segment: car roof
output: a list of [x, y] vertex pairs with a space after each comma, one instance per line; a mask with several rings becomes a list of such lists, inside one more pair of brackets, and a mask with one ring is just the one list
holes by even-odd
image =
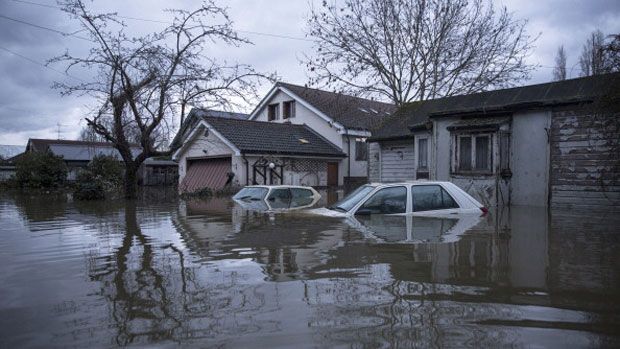
[[404, 185], [421, 185], [440, 184], [438, 185], [451, 183], [452, 182], [442, 181], [438, 181], [418, 180], [413, 180], [411, 181], [397, 182], [381, 183], [377, 182], [368, 184], [368, 185], [376, 187], [381, 186], [385, 186]]
[[285, 185], [250, 185], [248, 186], [243, 187], [246, 188], [264, 188], [268, 189], [287, 188], [292, 188], [309, 189], [313, 189], [313, 188], [309, 186], [305, 186]]

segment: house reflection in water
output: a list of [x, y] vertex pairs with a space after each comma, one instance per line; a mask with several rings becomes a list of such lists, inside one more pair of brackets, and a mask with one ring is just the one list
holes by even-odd
[[[460, 223], [454, 219], [386, 217], [360, 221], [357, 227], [340, 219], [292, 214], [264, 215], [233, 208], [230, 215], [213, 215], [212, 210], [200, 215], [188, 206], [186, 215], [181, 211], [177, 218], [183, 227], [185, 239], [193, 250], [206, 260], [251, 259], [262, 267], [267, 281], [299, 281], [303, 283], [286, 283], [287, 296], [272, 294], [274, 303], [291, 303], [290, 297], [301, 297], [308, 309], [296, 309], [307, 324], [325, 338], [326, 344], [334, 342], [405, 345], [459, 345], [464, 340], [475, 340], [479, 343], [493, 345], [500, 343], [535, 343], [545, 338], [558, 343], [590, 343], [578, 331], [593, 331], [609, 335], [618, 323], [618, 317], [591, 317], [588, 312], [607, 312], [606, 308], [620, 310], [617, 292], [620, 288], [617, 266], [620, 261], [616, 253], [601, 243], [610, 238], [611, 246], [619, 246], [617, 237], [611, 237], [609, 227], [599, 229], [602, 237], [582, 240], [582, 232], [565, 216], [555, 213], [550, 221], [546, 209], [517, 207], [490, 215], [457, 236], [442, 240], [442, 234], [449, 233]], [[579, 330], [567, 333], [560, 331], [542, 334], [528, 329], [540, 327]], [[476, 328], [487, 334], [481, 338], [472, 338]], [[575, 251], [574, 241], [584, 244]], [[369, 230], [377, 230], [372, 237]]]

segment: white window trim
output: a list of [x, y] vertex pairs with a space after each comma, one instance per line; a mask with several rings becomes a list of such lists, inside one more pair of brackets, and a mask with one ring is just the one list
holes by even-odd
[[[415, 139], [415, 144], [414, 148], [415, 152], [415, 163], [416, 171], [418, 171], [425, 172], [430, 171], [430, 138], [427, 136], [416, 136]], [[426, 144], [427, 148], [426, 151], [426, 158], [427, 162], [426, 167], [419, 167], [420, 156], [420, 150], [419, 141], [421, 140], [426, 140]]]
[[[453, 147], [452, 170], [452, 174], [471, 175], [492, 175], [495, 171], [493, 154], [495, 150], [495, 141], [494, 143], [495, 132], [474, 132], [469, 132], [455, 133], [453, 137], [455, 143]], [[482, 170], [476, 169], [476, 137], [489, 137], [489, 145], [487, 159], [490, 168]], [[460, 160], [459, 156], [460, 154], [460, 140], [463, 138], [467, 138], [471, 139], [471, 170], [463, 170], [459, 168]]]

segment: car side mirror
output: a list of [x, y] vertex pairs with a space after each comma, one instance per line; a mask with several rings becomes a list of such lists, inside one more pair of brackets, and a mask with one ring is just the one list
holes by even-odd
[[372, 211], [370, 209], [364, 208], [360, 208], [360, 209], [356, 211], [355, 215], [361, 215], [366, 216], [371, 215]]

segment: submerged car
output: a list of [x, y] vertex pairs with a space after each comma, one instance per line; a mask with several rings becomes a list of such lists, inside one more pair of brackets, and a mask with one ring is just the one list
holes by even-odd
[[423, 215], [480, 214], [486, 213], [487, 209], [475, 199], [451, 182], [427, 181], [415, 181], [411, 182], [382, 184], [371, 184], [363, 185], [341, 200], [333, 205], [323, 209], [313, 210], [313, 213], [335, 216], [369, 215], [374, 214], [404, 215], [409, 214], [423, 216]]
[[255, 185], [253, 186], [247, 186], [242, 189], [232, 197], [239, 205], [246, 209], [261, 211], [276, 211], [293, 210], [311, 207], [317, 203], [322, 196], [311, 187], [282, 185]]

